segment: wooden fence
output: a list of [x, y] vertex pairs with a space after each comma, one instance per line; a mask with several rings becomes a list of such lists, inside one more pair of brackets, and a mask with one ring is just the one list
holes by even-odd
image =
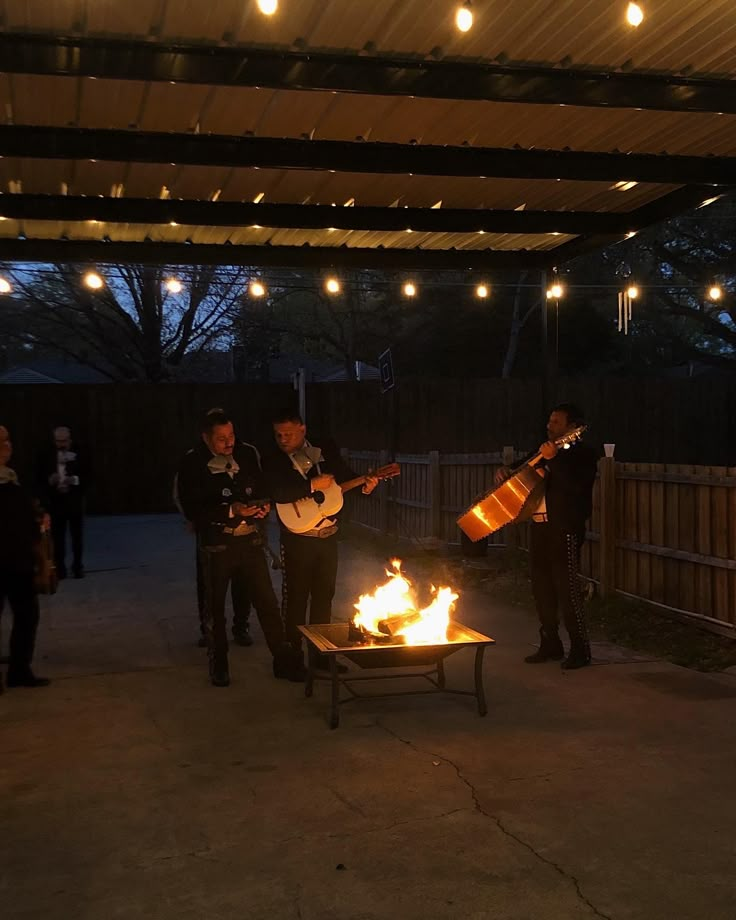
[[[598, 583], [603, 596], [618, 593], [638, 598], [729, 628], [736, 628], [736, 467], [713, 467], [665, 464], [621, 463], [603, 457], [593, 495], [593, 512], [581, 562], [582, 574]], [[402, 475], [380, 490], [371, 501], [358, 496], [353, 501], [352, 520], [385, 534], [437, 544], [459, 544], [462, 537], [455, 520], [492, 482], [495, 469], [518, 453], [507, 447], [503, 456], [499, 453], [473, 454], [398, 454], [396, 460], [402, 465]], [[514, 545], [526, 548], [528, 525], [507, 527], [490, 538], [491, 545]], [[367, 451], [345, 451], [348, 460], [355, 470], [361, 473], [387, 460], [385, 454]]]

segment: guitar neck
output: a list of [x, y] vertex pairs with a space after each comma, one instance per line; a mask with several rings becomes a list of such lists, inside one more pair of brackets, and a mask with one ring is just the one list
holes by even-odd
[[341, 489], [344, 493], [358, 486], [363, 485], [366, 481], [368, 477], [366, 476], [362, 476], [339, 484]]

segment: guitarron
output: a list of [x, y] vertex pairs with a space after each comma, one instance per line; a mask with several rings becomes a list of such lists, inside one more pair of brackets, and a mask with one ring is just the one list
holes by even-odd
[[[507, 524], [522, 521], [529, 517], [537, 505], [544, 487], [544, 478], [536, 471], [536, 466], [542, 458], [542, 453], [538, 452], [509, 476], [505, 481], [485, 494], [471, 505], [465, 513], [457, 519], [457, 524], [470, 539], [475, 542], [493, 533]], [[555, 440], [554, 444], [559, 448], [566, 449], [579, 440], [587, 426], [580, 426]]]

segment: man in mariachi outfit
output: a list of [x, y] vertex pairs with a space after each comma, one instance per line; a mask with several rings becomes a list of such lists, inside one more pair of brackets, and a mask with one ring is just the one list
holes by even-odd
[[185, 455], [178, 473], [178, 495], [185, 518], [193, 523], [197, 536], [204, 593], [203, 629], [208, 651], [210, 676], [214, 686], [229, 686], [228, 647], [225, 620], [225, 599], [229, 583], [240, 585], [241, 595], [247, 595], [253, 604], [272, 657], [275, 677], [291, 677], [291, 659], [284, 645], [283, 628], [264, 553], [263, 540], [257, 525], [268, 514], [270, 506], [264, 500], [266, 492], [257, 451], [252, 446], [236, 441], [232, 421], [222, 409], [207, 412], [202, 427], [202, 443]]
[[[298, 663], [302, 663], [301, 636], [297, 626], [306, 624], [309, 605], [309, 623], [330, 623], [338, 563], [338, 521], [336, 515], [318, 520], [313, 528], [303, 533], [293, 533], [281, 521], [282, 605], [286, 640], [293, 650]], [[263, 459], [269, 495], [279, 504], [288, 504], [312, 497], [319, 502], [322, 490], [326, 490], [335, 482], [339, 484], [355, 478], [355, 474], [344, 461], [335, 447], [322, 449], [306, 440], [306, 426], [299, 414], [287, 410], [276, 415], [272, 420], [277, 449]], [[379, 479], [368, 477], [363, 487], [363, 494], [371, 494]], [[318, 659], [317, 666], [324, 666], [324, 661]]]
[[[544, 460], [535, 468], [544, 476], [544, 490], [539, 504], [533, 512], [530, 527], [530, 568], [532, 588], [540, 624], [540, 644], [538, 650], [525, 658], [526, 663], [533, 664], [562, 660], [562, 668], [568, 670], [590, 665], [591, 655], [585, 620], [578, 572], [581, 550], [586, 534], [586, 522], [592, 512], [592, 493], [596, 475], [598, 454], [591, 446], [579, 440], [567, 445], [568, 450], [559, 447], [554, 443], [584, 424], [583, 414], [576, 406], [564, 402], [551, 410], [547, 425], [547, 441], [538, 448]], [[570, 638], [570, 648], [566, 658], [558, 630], [561, 617]], [[502, 468], [496, 480], [505, 479], [511, 472]]]

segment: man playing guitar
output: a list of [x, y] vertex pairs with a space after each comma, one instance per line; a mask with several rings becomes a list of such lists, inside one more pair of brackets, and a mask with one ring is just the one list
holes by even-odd
[[[292, 646], [295, 656], [301, 657], [301, 635], [297, 626], [307, 623], [307, 605], [310, 623], [330, 623], [338, 563], [338, 523], [336, 515], [321, 519], [309, 530], [299, 533], [290, 531], [281, 520], [282, 590], [282, 615], [285, 621], [286, 641]], [[355, 478], [355, 474], [347, 465], [334, 447], [323, 449], [312, 444], [306, 438], [306, 426], [298, 413], [287, 410], [274, 415], [272, 421], [277, 450], [262, 461], [270, 495], [276, 503], [289, 504], [311, 497], [319, 501], [323, 490]], [[377, 477], [367, 476], [362, 491], [369, 495], [379, 482]]]

